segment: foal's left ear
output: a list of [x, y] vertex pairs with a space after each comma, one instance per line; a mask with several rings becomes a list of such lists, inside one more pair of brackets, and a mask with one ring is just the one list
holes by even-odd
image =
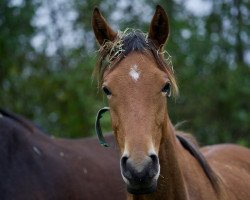
[[92, 21], [92, 25], [96, 38], [98, 41], [100, 45], [102, 45], [107, 41], [112, 41], [116, 38], [117, 34], [116, 32], [112, 30], [112, 29], [108, 24], [102, 15], [97, 7], [95, 7], [93, 12]]
[[159, 5], [157, 5], [156, 10], [151, 22], [149, 32], [148, 38], [152, 40], [156, 46], [158, 48], [162, 47], [166, 41], [169, 35], [169, 26], [168, 17], [164, 9]]

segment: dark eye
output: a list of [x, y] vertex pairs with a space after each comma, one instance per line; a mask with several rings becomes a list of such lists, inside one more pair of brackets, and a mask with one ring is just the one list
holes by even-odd
[[170, 83], [166, 83], [164, 87], [162, 89], [162, 93], [168, 97], [172, 96], [171, 95], [171, 84]]
[[106, 87], [105, 86], [102, 88], [104, 93], [108, 96], [112, 95], [111, 91]]

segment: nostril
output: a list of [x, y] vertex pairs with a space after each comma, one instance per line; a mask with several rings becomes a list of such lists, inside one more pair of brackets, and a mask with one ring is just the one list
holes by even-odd
[[129, 165], [128, 160], [129, 159], [128, 156], [123, 156], [120, 161], [121, 169], [121, 170], [123, 177], [127, 179], [128, 180], [129, 180], [133, 177], [132, 176]]
[[126, 169], [127, 162], [128, 158], [128, 156], [123, 156], [121, 159], [121, 167], [124, 169]]
[[153, 163], [158, 163], [158, 156], [156, 154], [152, 154], [148, 157], [150, 157]]
[[151, 168], [149, 172], [149, 177], [153, 178], [154, 177], [159, 173], [159, 159], [157, 155], [156, 154], [152, 154], [149, 156], [151, 159], [151, 165], [150, 169]]
[[159, 159], [157, 155], [156, 154], [152, 154], [149, 156], [151, 159], [152, 166], [151, 164], [151, 166], [156, 169], [158, 169], [159, 161]]

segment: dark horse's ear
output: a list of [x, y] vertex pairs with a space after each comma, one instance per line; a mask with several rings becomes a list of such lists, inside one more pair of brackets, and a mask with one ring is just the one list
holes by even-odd
[[95, 35], [95, 36], [98, 41], [100, 45], [103, 45], [105, 41], [113, 41], [116, 37], [117, 33], [114, 31], [112, 29], [107, 23], [103, 16], [101, 14], [98, 8], [96, 7], [95, 7], [93, 12], [92, 21], [92, 25]]
[[156, 46], [158, 48], [162, 47], [166, 41], [168, 37], [169, 33], [169, 28], [168, 17], [164, 9], [159, 5], [157, 5], [156, 10], [151, 22], [149, 32], [148, 38], [152, 40]]

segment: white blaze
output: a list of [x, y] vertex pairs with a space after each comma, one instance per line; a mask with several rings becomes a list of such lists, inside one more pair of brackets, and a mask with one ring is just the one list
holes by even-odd
[[139, 79], [140, 73], [140, 72], [137, 65], [136, 64], [132, 66], [130, 71], [129, 74], [134, 81], [137, 81]]

